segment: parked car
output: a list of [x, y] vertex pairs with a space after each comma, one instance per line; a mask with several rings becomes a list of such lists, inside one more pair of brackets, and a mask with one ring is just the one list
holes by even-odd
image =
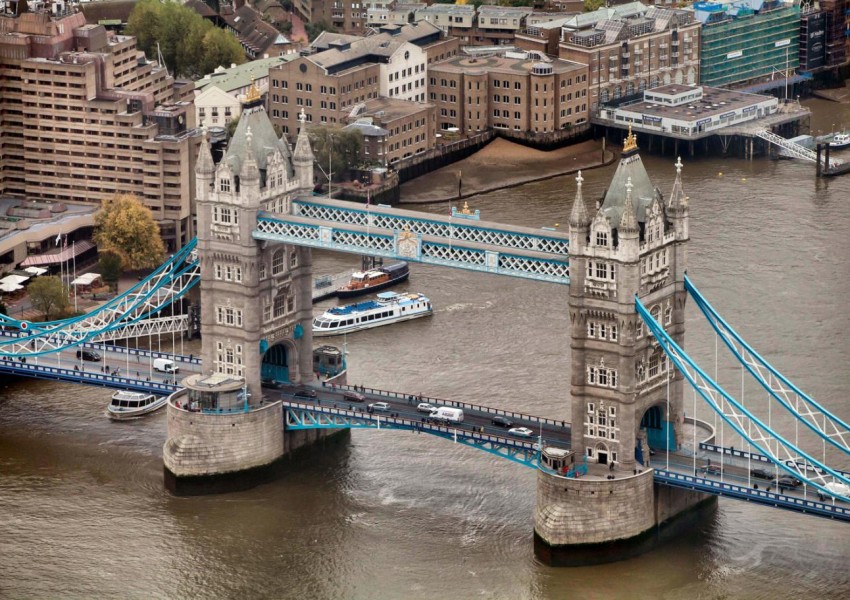
[[77, 358], [82, 360], [89, 361], [98, 362], [102, 360], [101, 355], [97, 352], [92, 350], [86, 349], [78, 349], [76, 353]]
[[492, 417], [492, 424], [498, 426], [506, 428], [511, 428], [515, 424], [511, 420], [506, 417], [499, 415]]
[[771, 474], [769, 474], [766, 470], [759, 468], [754, 468], [750, 470], [750, 475], [755, 478], [769, 480], [773, 478]]
[[368, 408], [372, 411], [380, 411], [384, 412], [390, 410], [390, 405], [386, 402], [376, 402], [368, 405]]
[[417, 411], [431, 414], [430, 413], [437, 409], [437, 407], [429, 403], [422, 402], [417, 405]]
[[508, 431], [509, 434], [522, 437], [532, 437], [534, 432], [530, 429], [526, 427], [517, 427], [515, 428], [510, 428]]

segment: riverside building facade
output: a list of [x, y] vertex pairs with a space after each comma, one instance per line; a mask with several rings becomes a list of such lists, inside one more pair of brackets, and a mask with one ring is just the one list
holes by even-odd
[[136, 46], [135, 38], [108, 33], [102, 25], [87, 24], [83, 13], [66, 13], [57, 17], [45, 11], [0, 16], [0, 71], [0, 194], [40, 201], [98, 204], [118, 193], [133, 193], [153, 212], [169, 250], [177, 249], [194, 236], [193, 213], [194, 181], [191, 171], [200, 141], [191, 101], [192, 85], [177, 85], [166, 69], [146, 59]]

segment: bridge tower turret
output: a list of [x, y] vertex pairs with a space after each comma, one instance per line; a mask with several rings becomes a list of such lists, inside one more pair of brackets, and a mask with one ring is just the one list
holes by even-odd
[[197, 185], [198, 256], [202, 271], [200, 287], [203, 374], [186, 377], [183, 383], [189, 394], [180, 407], [169, 405], [168, 439], [164, 451], [166, 486], [177, 493], [221, 488], [222, 479], [228, 481], [226, 488], [247, 487], [267, 476], [272, 466], [293, 443], [283, 437], [281, 403], [263, 401], [261, 378], [300, 383], [312, 381], [312, 262], [311, 249], [254, 240], [260, 211], [288, 212], [292, 196], [312, 187], [312, 154], [306, 132], [299, 136], [299, 158], [296, 162], [288, 145], [276, 136], [258, 90], [252, 85], [243, 105], [242, 114], [227, 151], [218, 165], [214, 165], [208, 142], [204, 141], [196, 168]]
[[585, 479], [541, 469], [538, 476], [538, 504], [535, 521], [535, 550], [542, 559], [552, 564], [604, 562], [624, 557], [645, 544], [647, 534], [679, 512], [703, 500], [701, 495], [655, 489], [649, 464], [650, 449], [676, 451], [682, 439], [683, 409], [683, 381], [644, 326], [634, 307], [636, 295], [679, 344], [684, 342], [685, 275], [688, 234], [688, 207], [681, 183], [681, 161], [677, 162], [677, 176], [669, 202], [665, 203], [661, 192], [652, 185], [638, 153], [636, 137], [629, 131], [617, 170], [592, 221], [586, 216], [579, 175], [577, 197], [570, 217], [570, 248], [571, 396], [572, 448], [578, 463], [586, 462], [589, 476]]

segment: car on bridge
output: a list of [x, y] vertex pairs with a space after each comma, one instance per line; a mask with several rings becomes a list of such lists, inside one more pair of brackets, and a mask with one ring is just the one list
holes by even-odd
[[750, 470], [750, 475], [755, 478], [769, 480], [773, 479], [773, 476], [765, 470], [760, 468], [754, 468]]
[[315, 389], [303, 386], [296, 389], [293, 394], [293, 399], [313, 399], [317, 398], [317, 393]]
[[530, 428], [524, 427], [517, 427], [515, 428], [510, 428], [508, 431], [509, 434], [522, 437], [532, 437], [534, 432]]
[[364, 402], [366, 398], [363, 394], [353, 391], [348, 391], [343, 394], [343, 400], [349, 402]]
[[271, 389], [281, 389], [285, 386], [282, 382], [272, 379], [262, 379], [261, 382], [261, 387]]
[[437, 409], [438, 407], [429, 403], [423, 402], [417, 405], [417, 411], [426, 413], [430, 413], [429, 414]]
[[368, 404], [368, 409], [371, 411], [378, 411], [385, 412], [390, 410], [390, 405], [386, 402], [377, 402]]
[[85, 349], [78, 349], [76, 353], [77, 358], [86, 361], [98, 362], [102, 360], [101, 354], [93, 350]]
[[491, 421], [493, 425], [506, 428], [511, 428], [515, 424], [511, 420], [506, 417], [499, 415], [493, 417]]
[[795, 489], [803, 483], [798, 479], [789, 475], [783, 475], [776, 479], [776, 483], [780, 490], [784, 488], [789, 489]]
[[711, 475], [721, 475], [721, 470], [719, 466], [715, 465], [706, 465], [700, 469], [704, 474]]

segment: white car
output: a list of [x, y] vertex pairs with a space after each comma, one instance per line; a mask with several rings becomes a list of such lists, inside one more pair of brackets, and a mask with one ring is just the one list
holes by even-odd
[[376, 402], [368, 405], [368, 408], [372, 411], [390, 411], [390, 405], [386, 402]]
[[[834, 481], [832, 482], [826, 483], [824, 487], [829, 491], [837, 495], [842, 496], [845, 498], [850, 498], [850, 487], [843, 483]], [[819, 493], [820, 500], [822, 501], [833, 498], [828, 497], [821, 493]], [[838, 498], [838, 500], [842, 500], [842, 498]]]
[[526, 427], [516, 427], [514, 428], [510, 428], [508, 431], [509, 434], [522, 437], [532, 437], [534, 433], [532, 430]]
[[430, 413], [437, 409], [437, 407], [429, 403], [423, 403], [419, 403], [417, 407], [417, 411], [425, 413]]

